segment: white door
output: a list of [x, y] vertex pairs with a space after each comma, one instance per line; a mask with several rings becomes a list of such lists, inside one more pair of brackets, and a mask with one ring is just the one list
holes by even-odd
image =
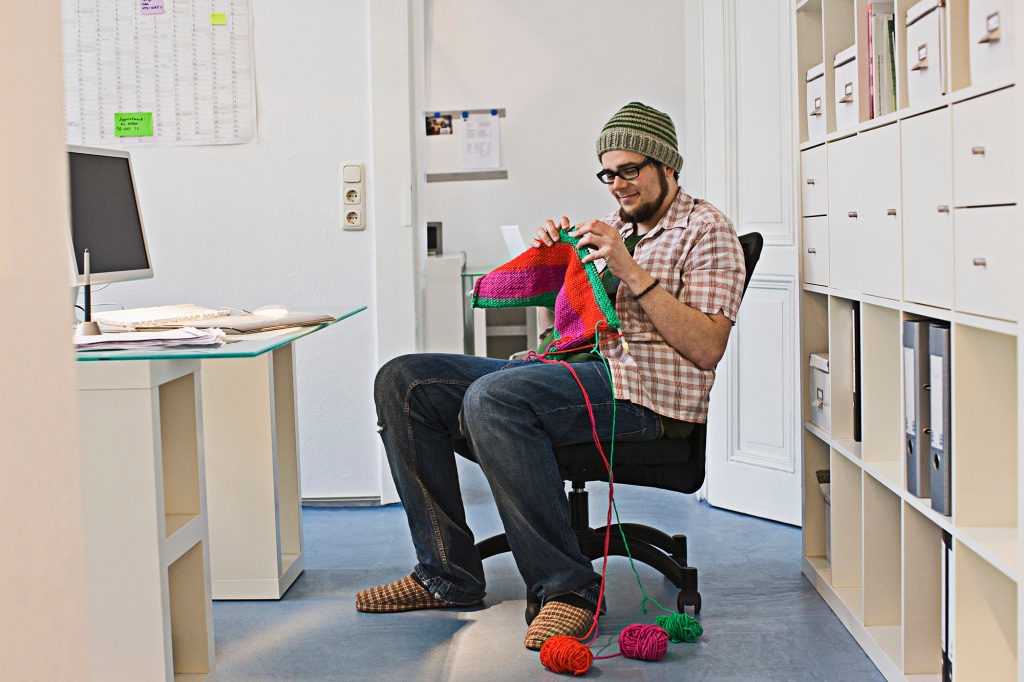
[[740, 234], [757, 230], [765, 239], [764, 249], [747, 291], [711, 396], [708, 432], [706, 498], [712, 505], [796, 525], [801, 524], [801, 450], [799, 326], [799, 212], [796, 190], [793, 78], [791, 0], [687, 0], [685, 52], [688, 113], [683, 135], [685, 142], [684, 188], [718, 206], [732, 219]]

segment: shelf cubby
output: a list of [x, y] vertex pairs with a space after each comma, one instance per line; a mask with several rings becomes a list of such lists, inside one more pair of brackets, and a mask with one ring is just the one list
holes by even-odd
[[911, 505], [903, 503], [903, 612], [904, 636], [902, 669], [906, 675], [936, 675], [941, 673], [942, 557], [943, 548], [941, 529]]
[[823, 21], [826, 28], [823, 35], [823, 43], [825, 72], [826, 130], [828, 134], [836, 132], [835, 76], [834, 59], [836, 54], [854, 45], [856, 41], [855, 18], [855, 0], [823, 0]]
[[852, 300], [832, 295], [829, 300], [829, 363], [831, 402], [831, 438], [846, 451], [860, 452], [860, 444], [854, 441], [853, 366], [854, 351], [853, 336]]
[[861, 393], [860, 398], [862, 429], [862, 450], [864, 460], [872, 462], [902, 462], [903, 442], [903, 429], [901, 419], [901, 317], [898, 310], [860, 303], [860, 320], [861, 356], [858, 362], [858, 367], [861, 374]]
[[207, 607], [210, 591], [209, 574], [204, 567], [204, 545], [201, 541], [168, 566], [169, 615], [171, 624], [171, 645], [174, 676], [175, 681], [190, 679], [206, 679], [211, 673], [211, 654], [209, 647], [212, 637], [212, 620]]
[[865, 476], [863, 483], [863, 565], [864, 605], [863, 622], [867, 630], [894, 663], [902, 658], [901, 581], [900, 577], [901, 549], [900, 497], [870, 476]]
[[805, 143], [808, 139], [807, 120], [807, 104], [806, 89], [803, 85], [805, 76], [808, 70], [824, 61], [823, 41], [823, 21], [822, 0], [806, 0], [797, 7], [795, 15], [796, 20], [797, 50], [797, 68], [801, 78], [798, 97], [799, 102], [800, 122], [799, 140]]
[[202, 460], [199, 449], [202, 436], [199, 432], [196, 411], [196, 383], [190, 374], [159, 386], [160, 418], [160, 431], [163, 477], [163, 497], [165, 520], [165, 535], [169, 538], [191, 520], [200, 516], [203, 496], [200, 471]]
[[862, 476], [860, 467], [844, 455], [833, 450], [831, 456], [831, 553], [832, 587], [837, 595], [859, 622], [864, 622], [863, 593], [863, 573]]
[[828, 538], [825, 501], [818, 484], [816, 472], [830, 469], [829, 448], [828, 444], [810, 432], [804, 429], [804, 484], [803, 547], [805, 556], [826, 560], [826, 545]]
[[999, 572], [986, 560], [958, 541], [954, 549], [955, 585], [954, 589], [952, 661], [953, 659], [953, 679], [1008, 680], [1017, 678], [1017, 583]]
[[953, 514], [957, 527], [991, 527], [1016, 528], [1017, 518], [1017, 387], [1016, 338], [999, 333], [954, 324], [952, 328], [952, 383], [953, 393], [952, 418]]

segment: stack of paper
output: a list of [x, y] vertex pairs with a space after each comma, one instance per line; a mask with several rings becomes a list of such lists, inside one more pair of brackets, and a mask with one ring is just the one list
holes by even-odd
[[74, 336], [74, 343], [77, 350], [82, 351], [117, 350], [132, 350], [158, 348], [171, 348], [183, 346], [218, 346], [224, 343], [225, 333], [220, 329], [198, 329], [190, 327], [183, 328], [146, 332], [128, 332], [110, 333], [88, 336]]

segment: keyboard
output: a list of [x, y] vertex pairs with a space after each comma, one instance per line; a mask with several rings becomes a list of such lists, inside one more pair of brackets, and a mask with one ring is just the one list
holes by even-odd
[[192, 304], [178, 304], [173, 305], [128, 309], [95, 313], [92, 318], [100, 324], [114, 328], [133, 329], [137, 327], [146, 327], [180, 322], [184, 323], [225, 315], [221, 310], [205, 308]]

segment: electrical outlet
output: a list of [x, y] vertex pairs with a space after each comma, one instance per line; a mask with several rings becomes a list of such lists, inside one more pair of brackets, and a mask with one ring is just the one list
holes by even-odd
[[365, 192], [365, 176], [363, 164], [359, 162], [346, 162], [341, 165], [341, 217], [343, 230], [365, 230], [365, 208], [364, 204]]
[[362, 222], [362, 215], [360, 210], [354, 208], [350, 208], [345, 211], [344, 222], [345, 222], [344, 229], [360, 229], [363, 227]]

